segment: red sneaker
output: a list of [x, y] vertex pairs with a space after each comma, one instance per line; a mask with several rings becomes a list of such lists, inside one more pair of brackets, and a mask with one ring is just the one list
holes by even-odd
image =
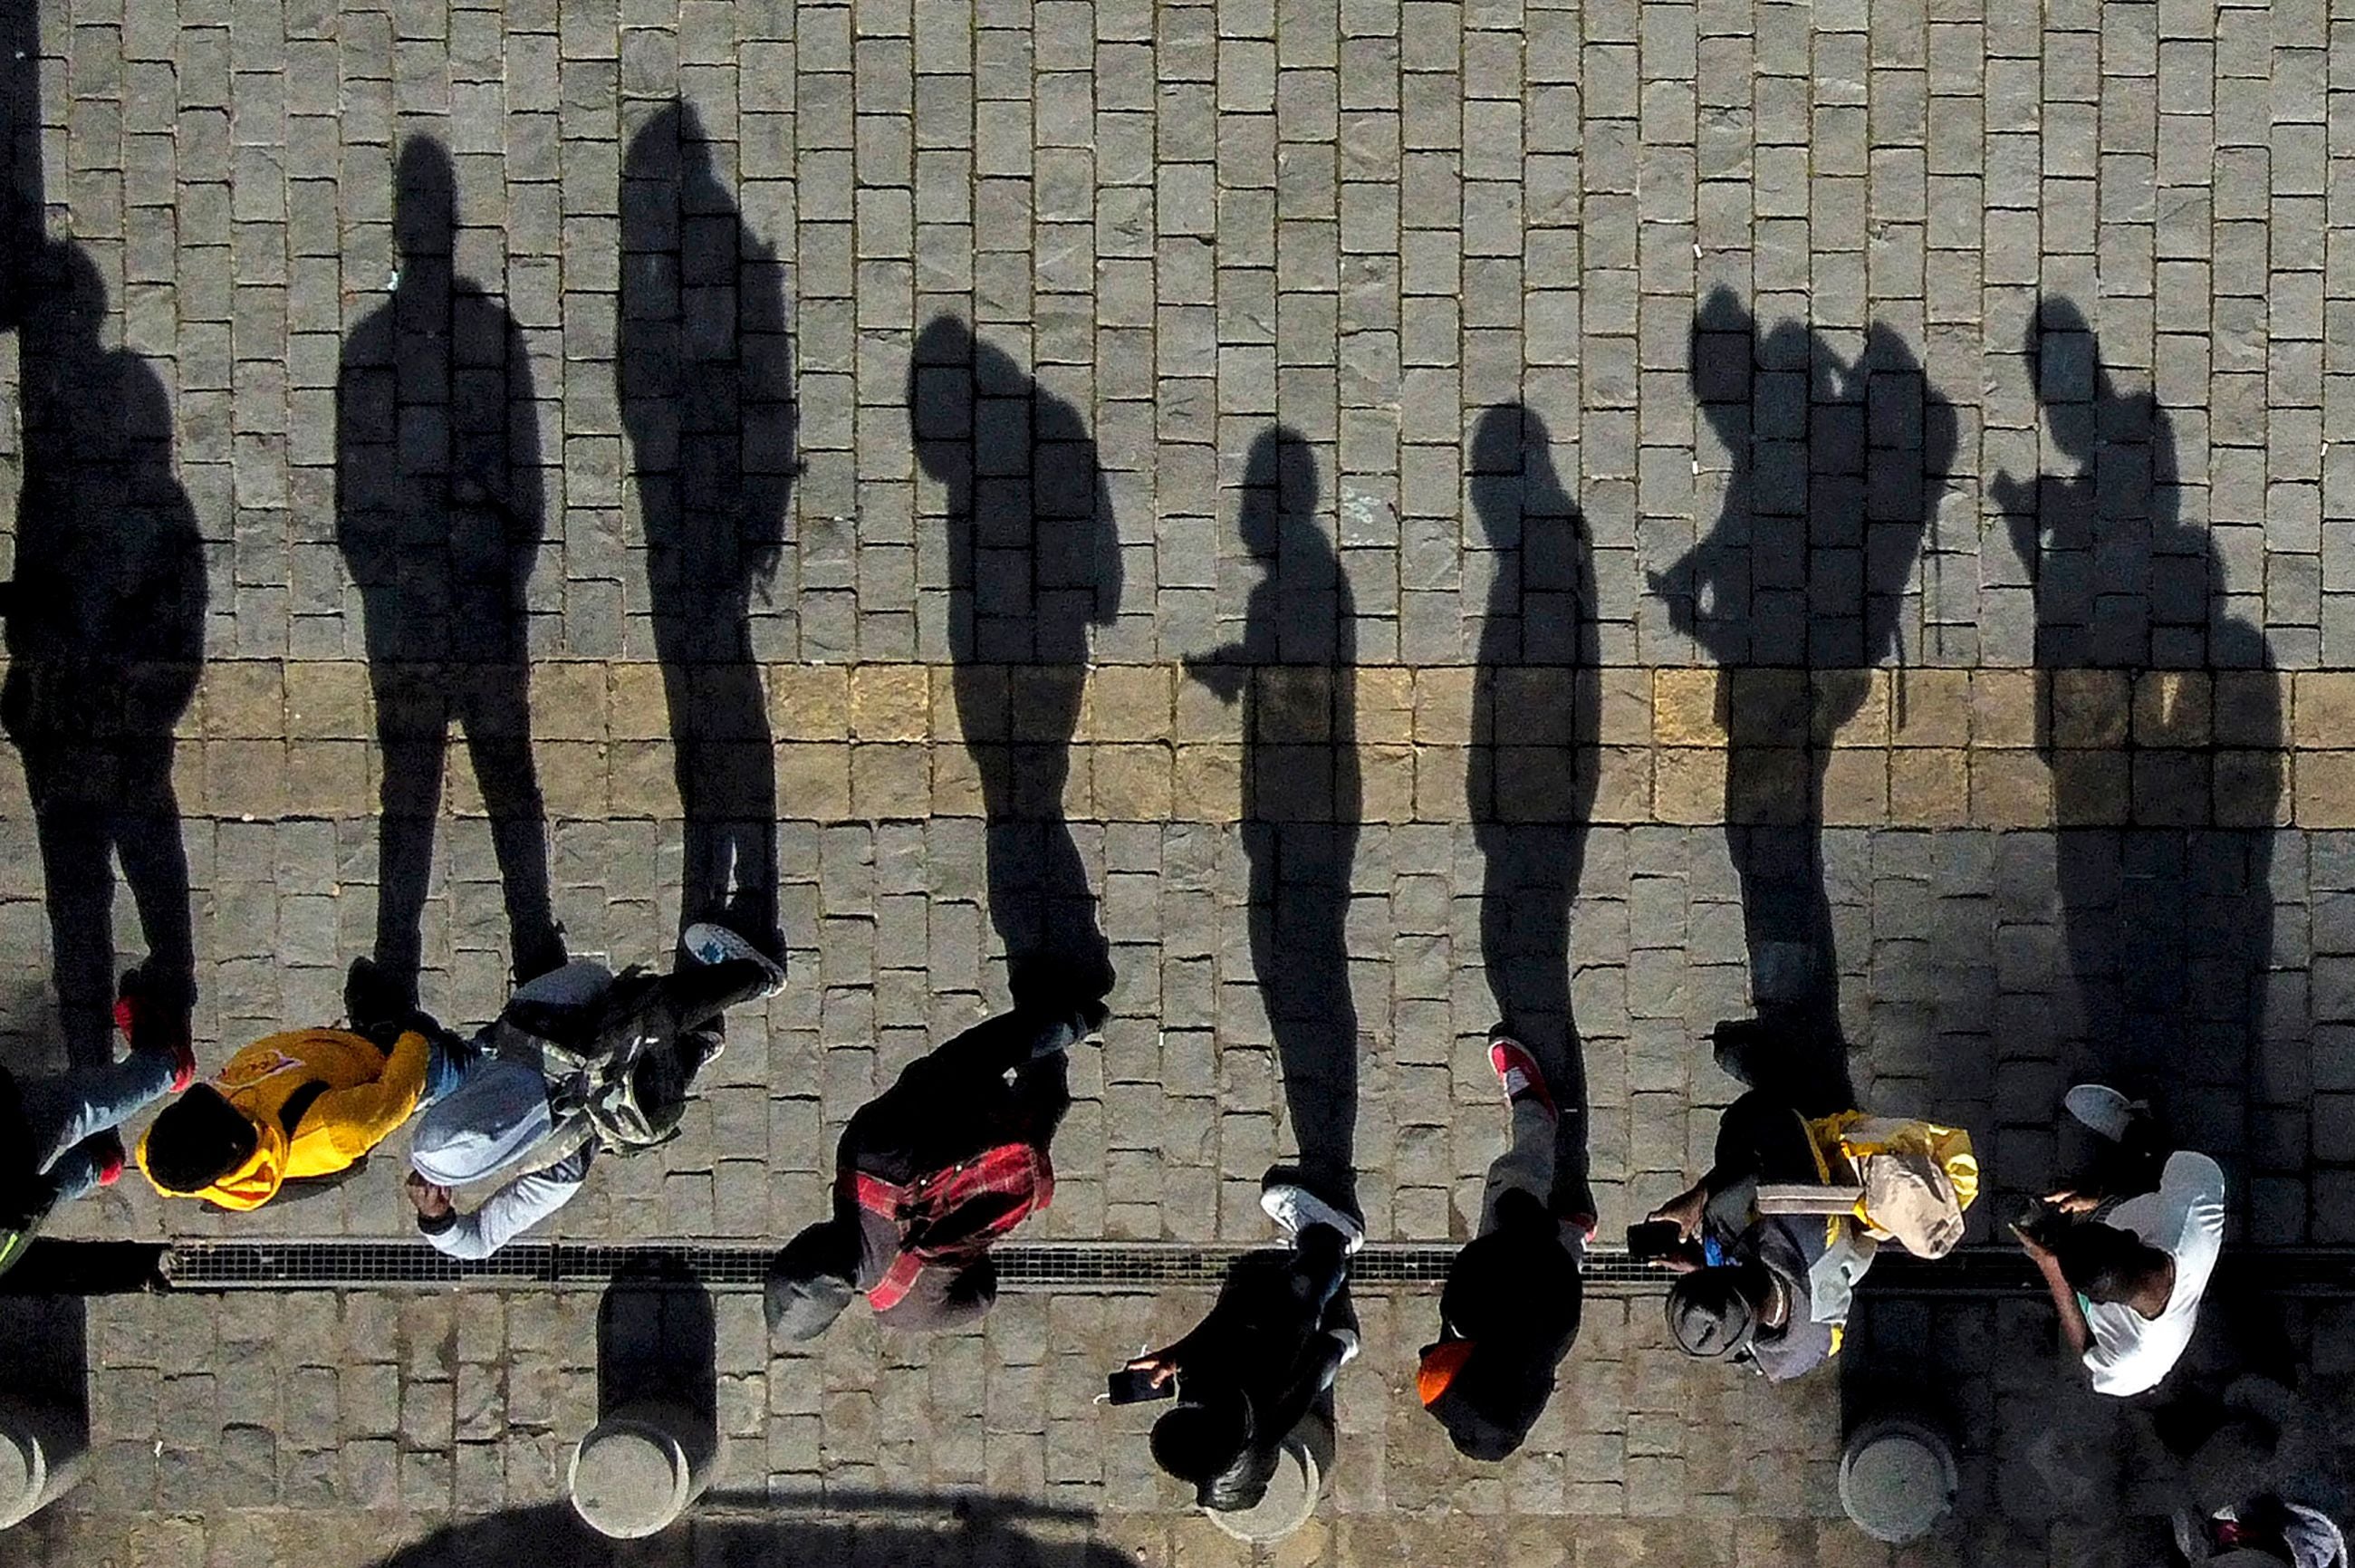
[[185, 1091], [193, 1083], [197, 1066], [187, 1012], [158, 1005], [141, 992], [136, 970], [123, 976], [113, 1009], [114, 1024], [131, 1051], [153, 1050], [169, 1051], [175, 1067], [169, 1092], [176, 1093]]
[[169, 1091], [176, 1094], [186, 1091], [192, 1083], [197, 1072], [197, 1061], [192, 1042], [184, 1031], [172, 1046], [175, 1069]]
[[119, 1180], [124, 1170], [126, 1162], [124, 1149], [117, 1136], [110, 1141], [110, 1146], [101, 1157], [98, 1176], [98, 1184], [102, 1187], [111, 1187]]
[[1492, 1037], [1488, 1057], [1503, 1085], [1509, 1102], [1530, 1096], [1550, 1115], [1559, 1115], [1540, 1065], [1530, 1052], [1518, 1041], [1502, 1034]]

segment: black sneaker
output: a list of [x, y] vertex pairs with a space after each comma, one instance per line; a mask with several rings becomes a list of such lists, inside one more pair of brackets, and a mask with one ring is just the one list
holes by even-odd
[[1720, 1021], [1712, 1030], [1712, 1055], [1720, 1069], [1745, 1088], [1759, 1088], [1769, 1071], [1771, 1053], [1789, 1048], [1764, 1021], [1754, 1018]]

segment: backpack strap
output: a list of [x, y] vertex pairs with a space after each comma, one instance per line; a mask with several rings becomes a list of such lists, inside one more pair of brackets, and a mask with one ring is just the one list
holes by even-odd
[[301, 1119], [314, 1104], [329, 1091], [329, 1085], [322, 1081], [313, 1080], [294, 1091], [281, 1105], [277, 1117], [287, 1138], [293, 1138]]
[[911, 1252], [902, 1251], [894, 1260], [882, 1277], [867, 1293], [872, 1309], [878, 1312], [888, 1311], [900, 1303], [909, 1293], [927, 1264], [927, 1261]]
[[[927, 1266], [966, 1263], [985, 1253], [990, 1241], [1050, 1203], [1053, 1190], [1052, 1170], [1045, 1151], [1026, 1144], [1009, 1142], [988, 1148], [972, 1159], [908, 1184], [897, 1184], [863, 1171], [847, 1172], [847, 1191], [860, 1211], [890, 1221], [900, 1234], [902, 1245], [883, 1275], [867, 1293], [871, 1307], [886, 1312], [904, 1299]], [[942, 1191], [961, 1186], [977, 1191], [1009, 1191], [1018, 1180], [1027, 1188], [1027, 1201], [983, 1233], [966, 1237], [944, 1248], [906, 1244], [910, 1225]]]

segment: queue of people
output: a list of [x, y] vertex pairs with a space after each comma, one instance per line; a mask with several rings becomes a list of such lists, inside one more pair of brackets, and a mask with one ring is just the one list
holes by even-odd
[[[351, 965], [342, 1024], [284, 1030], [247, 1045], [199, 1083], [184, 1008], [155, 1005], [132, 973], [116, 1010], [120, 1060], [47, 1083], [0, 1078], [0, 1116], [19, 1127], [0, 1185], [0, 1269], [13, 1262], [53, 1208], [120, 1176], [123, 1124], [168, 1097], [137, 1146], [136, 1165], [160, 1194], [248, 1211], [298, 1186], [346, 1179], [401, 1127], [414, 1124], [404, 1185], [424, 1240], [452, 1257], [488, 1258], [581, 1191], [593, 1159], [657, 1148], [677, 1133], [687, 1100], [725, 1042], [725, 1013], [785, 986], [783, 957], [720, 921], [689, 925], [666, 975], [574, 959], [518, 987], [493, 1021], [464, 1038], [419, 1009], [364, 956]], [[1709, 1169], [1629, 1229], [1629, 1252], [1665, 1271], [1667, 1339], [1688, 1357], [1745, 1365], [1775, 1382], [1806, 1375], [1838, 1354], [1856, 1287], [1884, 1244], [1936, 1258], [1958, 1243], [1981, 1177], [1967, 1133], [1922, 1120], [1873, 1116], [1853, 1105], [1835, 1045], [1753, 1019], [1719, 1027], [1712, 1054], [1743, 1092], [1721, 1115]], [[828, 1210], [776, 1253], [765, 1285], [768, 1324], [780, 1341], [815, 1339], [860, 1295], [887, 1328], [948, 1330], [978, 1321], [997, 1296], [991, 1246], [1053, 1201], [1052, 1139], [1069, 1106], [1068, 1062], [1105, 1024], [1110, 976], [1097, 965], [1028, 965], [1014, 1008], [940, 1044], [850, 1118], [839, 1139]], [[1263, 1182], [1263, 1205], [1286, 1243], [1235, 1260], [1211, 1309], [1192, 1330], [1114, 1372], [1114, 1399], [1168, 1402], [1146, 1436], [1154, 1462], [1214, 1514], [1256, 1509], [1296, 1435], [1331, 1418], [1336, 1377], [1362, 1349], [1348, 1282], [1366, 1229], [1352, 1195], [1299, 1168], [1277, 1167]], [[1580, 1331], [1585, 1258], [1599, 1229], [1586, 1186], [1561, 1159], [1563, 1107], [1537, 1057], [1499, 1027], [1487, 1052], [1504, 1102], [1507, 1142], [1487, 1174], [1476, 1232], [1452, 1261], [1414, 1379], [1419, 1401], [1462, 1456], [1492, 1464], [1516, 1454], [1546, 1408]], [[2046, 1196], [2010, 1229], [2051, 1291], [2060, 1339], [2097, 1393], [2127, 1397], [2158, 1386], [2186, 1351], [2221, 1251], [2226, 1197], [2222, 1169], [2206, 1154], [2166, 1148], [2151, 1107], [2104, 1084], [2081, 1083], [2062, 1103], [2100, 1149], [2084, 1179]], [[2259, 1488], [2176, 1521], [2187, 1560], [2324, 1562], [2336, 1528], [2316, 1511]], [[492, 1182], [490, 1197], [461, 1208], [456, 1189]]]

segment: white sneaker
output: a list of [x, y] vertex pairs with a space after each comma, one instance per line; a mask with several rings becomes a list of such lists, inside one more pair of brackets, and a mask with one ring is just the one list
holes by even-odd
[[2088, 1083], [2073, 1086], [2064, 1095], [2063, 1105], [2072, 1116], [2097, 1136], [2114, 1142], [2123, 1141], [2132, 1122], [2134, 1107], [2126, 1093], [2105, 1085]]
[[768, 976], [760, 996], [764, 998], [777, 995], [786, 985], [785, 966], [765, 955], [737, 932], [717, 923], [706, 922], [691, 924], [683, 934], [682, 944], [696, 960], [708, 965], [746, 959], [761, 965]]
[[1364, 1245], [1365, 1236], [1362, 1222], [1296, 1183], [1280, 1182], [1263, 1186], [1261, 1202], [1264, 1213], [1290, 1236], [1296, 1237], [1301, 1231], [1314, 1224], [1327, 1225], [1344, 1235], [1347, 1253], [1353, 1254]]

